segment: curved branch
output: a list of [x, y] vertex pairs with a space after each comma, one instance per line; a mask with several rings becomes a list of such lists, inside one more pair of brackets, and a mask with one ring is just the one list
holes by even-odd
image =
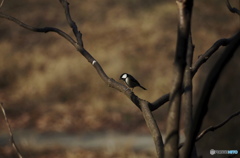
[[[217, 40], [205, 53], [198, 58], [198, 59], [193, 65], [191, 69], [192, 77], [193, 78], [196, 73], [201, 66], [222, 46], [226, 46], [230, 44], [235, 37], [239, 35], [238, 34], [237, 32], [236, 34], [229, 38], [225, 38]], [[150, 109], [155, 110], [162, 106], [164, 104], [169, 101], [170, 95], [170, 93], [169, 93], [162, 96], [151, 104], [154, 106], [150, 107]], [[182, 93], [185, 91], [184, 89]]]
[[65, 11], [66, 18], [68, 22], [70, 27], [71, 27], [74, 34], [77, 40], [78, 44], [79, 45], [83, 48], [82, 34], [81, 33], [78, 29], [78, 28], [75, 22], [72, 20], [69, 9], [69, 3], [65, 0], [59, 0], [63, 7]]
[[237, 35], [238, 37], [238, 33], [236, 33], [236, 34], [229, 38], [225, 38], [217, 40], [203, 55], [199, 56], [198, 60], [195, 62], [192, 68], [192, 71], [193, 77], [201, 66], [203, 64], [222, 46], [226, 46], [230, 44], [228, 43], [231, 43], [234, 38], [236, 38]]
[[155, 145], [157, 153], [157, 157], [162, 158], [164, 157], [164, 145], [163, 141], [162, 136], [158, 128], [158, 126], [149, 108], [148, 102], [144, 101], [140, 103], [141, 111], [142, 109], [143, 116], [148, 127], [153, 138]]
[[6, 124], [8, 128], [8, 130], [10, 137], [10, 141], [13, 147], [19, 158], [22, 158], [22, 156], [14, 140], [12, 131], [7, 117], [3, 106], [3, 103], [0, 103], [0, 106], [5, 119]]
[[230, 121], [230, 120], [239, 115], [240, 115], [240, 111], [237, 112], [231, 115], [225, 120], [221, 123], [217, 125], [213, 126], [211, 126], [208, 128], [204, 130], [197, 136], [196, 141], [200, 140], [204, 135], [211, 131], [214, 131], [220, 128]]
[[[214, 131], [220, 128], [226, 124], [235, 117], [239, 115], [240, 115], [240, 111], [237, 112], [231, 115], [225, 120], [217, 125], [213, 126], [211, 126], [207, 128], [200, 133], [195, 140], [195, 142], [199, 141], [201, 138], [209, 132], [212, 131]], [[179, 149], [182, 148], [185, 143], [182, 143], [179, 145]]]
[[240, 15], [240, 10], [239, 10], [236, 8], [232, 7], [229, 1], [230, 0], [226, 0], [226, 4], [228, 9], [229, 9], [230, 12], [235, 13], [239, 15]]
[[1, 8], [4, 2], [4, 0], [2, 0], [0, 4], [0, 8]]
[[233, 56], [236, 51], [239, 47], [240, 39], [240, 31], [234, 38], [233, 40], [229, 45], [224, 51], [221, 55], [220, 57], [211, 70], [203, 86], [202, 91], [200, 95], [199, 100], [197, 103], [193, 121], [193, 129], [189, 135], [188, 139], [190, 139], [191, 145], [189, 146], [193, 146], [194, 142], [193, 140], [196, 138], [199, 131], [201, 127], [202, 123], [203, 120], [208, 110], [208, 105], [211, 94], [218, 80], [220, 75], [222, 72], [224, 68]]
[[46, 33], [50, 32], [54, 32], [58, 34], [63, 37], [73, 45], [76, 47], [77, 47], [76, 42], [67, 34], [61, 30], [57, 28], [51, 27], [45, 27], [41, 28], [35, 27], [30, 26], [11, 16], [3, 13], [1, 11], [0, 13], [0, 17], [3, 18], [7, 19], [11, 21], [28, 30], [36, 32]]
[[[28, 30], [35, 32], [46, 33], [50, 32], [54, 32], [58, 34], [63, 37], [73, 45], [93, 66], [96, 70], [102, 79], [108, 86], [116, 89], [122, 92], [139, 108], [140, 108], [139, 103], [143, 100], [139, 98], [128, 88], [128, 87], [118, 82], [117, 82], [113, 79], [108, 77], [104, 71], [99, 63], [92, 57], [88, 51], [84, 49], [83, 45], [79, 45], [79, 43], [83, 43], [82, 40], [80, 31], [76, 30], [78, 29], [75, 23], [75, 22], [72, 21], [69, 13], [68, 4], [65, 0], [60, 0], [61, 2], [64, 6], [64, 8], [67, 7], [67, 9], [65, 9], [66, 17], [71, 20], [68, 20], [69, 24], [72, 28], [77, 37], [76, 36], [78, 43], [75, 41], [67, 34], [63, 31], [57, 28], [51, 27], [42, 27], [44, 28], [33, 27], [24, 23], [21, 21], [9, 15], [0, 12], [0, 18], [3, 18], [11, 21]], [[150, 103], [149, 102], [149, 106], [152, 110], [152, 107], [155, 107]]]
[[130, 99], [131, 99], [134, 104], [142, 111], [143, 115], [144, 118], [154, 140], [158, 158], [159, 157], [163, 157], [163, 142], [162, 137], [156, 122], [149, 108], [151, 104], [148, 102], [137, 97], [130, 89], [123, 85], [117, 82], [113, 79], [108, 77], [104, 71], [99, 63], [92, 57], [90, 53], [87, 52], [84, 48], [82, 39], [82, 35], [78, 28], [76, 24], [72, 19], [70, 15], [69, 8], [69, 3], [65, 0], [59, 0], [65, 10], [66, 18], [68, 22], [70, 27], [71, 27], [76, 38], [78, 42], [79, 47], [78, 50], [94, 67], [102, 79], [107, 85], [116, 89], [117, 89], [125, 94]]
[[65, 38], [68, 41], [86, 58], [89, 63], [91, 63], [101, 78], [108, 86], [116, 89], [124, 93], [142, 112], [148, 127], [153, 135], [153, 136], [156, 146], [158, 156], [163, 154], [163, 143], [162, 139], [161, 134], [157, 125], [151, 113], [150, 107], [153, 107], [152, 104], [144, 100], [143, 100], [137, 96], [126, 86], [118, 82], [117, 82], [113, 79], [108, 77], [104, 71], [101, 66], [93, 56], [84, 48], [82, 39], [82, 35], [78, 28], [76, 24], [72, 19], [70, 15], [69, 8], [69, 3], [65, 0], [59, 0], [63, 7], [65, 11], [66, 18], [70, 27], [71, 27], [74, 34], [77, 40], [77, 42], [76, 42], [67, 34], [59, 29], [51, 27], [38, 28], [27, 25], [24, 23], [15, 18], [0, 12], [0, 17], [3, 18], [7, 19], [14, 22], [22, 27], [31, 31], [38, 32], [43, 32], [45, 33], [50, 32], [54, 32]]

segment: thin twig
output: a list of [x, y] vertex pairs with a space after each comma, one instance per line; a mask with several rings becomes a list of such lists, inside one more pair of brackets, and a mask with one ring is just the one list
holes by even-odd
[[5, 119], [6, 124], [8, 128], [8, 130], [10, 137], [10, 141], [19, 158], [22, 158], [22, 156], [14, 140], [11, 128], [7, 117], [3, 106], [3, 103], [0, 103], [1, 108]]
[[236, 8], [232, 7], [229, 1], [230, 0], [226, 0], [226, 4], [228, 9], [229, 9], [230, 12], [235, 13], [239, 15], [240, 15], [240, 10], [239, 10]]
[[68, 41], [74, 46], [77, 47], [77, 45], [75, 41], [67, 34], [63, 31], [57, 28], [51, 27], [45, 27], [41, 28], [37, 27], [33, 27], [24, 23], [21, 21], [9, 15], [5, 14], [2, 12], [0, 12], [0, 17], [3, 18], [7, 19], [11, 21], [28, 30], [36, 32], [46, 33], [50, 32], [54, 32], [58, 34], [63, 37]]
[[4, 0], [2, 0], [0, 5], [0, 9], [1, 8], [4, 2]]
[[225, 120], [221, 123], [217, 125], [213, 126], [211, 126], [208, 128], [204, 130], [197, 136], [196, 141], [200, 140], [205, 134], [211, 131], [214, 131], [223, 126], [227, 123], [233, 118], [239, 115], [240, 115], [240, 111], [239, 111], [235, 113], [230, 116]]
[[[239, 115], [240, 115], [240, 111], [237, 112], [231, 115], [226, 119], [222, 122], [217, 125], [213, 126], [211, 126], [207, 128], [200, 133], [195, 140], [196, 143], [198, 141], [209, 132], [212, 131], [214, 131], [220, 128], [226, 124], [235, 117]], [[186, 143], [182, 143], [179, 145], [179, 149], [183, 147], [182, 146]]]

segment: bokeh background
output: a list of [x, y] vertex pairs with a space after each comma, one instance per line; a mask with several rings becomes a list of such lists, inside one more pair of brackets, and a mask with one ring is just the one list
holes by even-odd
[[[25, 157], [45, 158], [52, 157], [60, 158], [65, 157], [71, 158], [80, 157], [92, 158], [97, 157], [101, 158], [116, 157], [120, 158], [135, 157], [154, 157], [155, 153], [152, 140], [140, 111], [121, 93], [107, 86], [100, 78], [94, 69], [81, 54], [77, 52], [73, 46], [55, 33], [37, 33], [28, 31], [5, 19], [0, 19], [0, 101], [3, 102], [13, 131], [16, 137], [16, 142]], [[77, 1], [69, 0], [72, 17], [83, 34], [84, 46], [98, 61], [109, 76], [117, 80], [124, 71], [136, 77], [147, 90], [147, 92], [135, 87], [134, 91], [138, 96], [151, 102], [170, 91], [173, 77], [172, 68], [176, 44], [177, 16], [178, 18], [177, 7], [174, 1], [140, 0], [93, 0]], [[209, 48], [218, 39], [231, 37], [240, 27], [239, 17], [229, 12], [224, 1], [214, 0], [195, 1], [193, 12], [192, 27], [193, 41], [195, 45], [194, 61]], [[239, 58], [239, 52], [237, 52], [224, 71], [215, 89], [210, 101], [209, 112], [204, 122], [203, 128], [220, 123], [231, 114], [240, 109], [239, 90], [240, 69]], [[65, 19], [64, 10], [58, 1], [32, 1], [28, 0], [20, 1], [9, 0], [4, 2], [1, 11], [13, 16], [30, 25], [38, 27], [50, 26], [59, 28], [69, 34], [73, 35]], [[240, 120], [238, 116], [221, 129], [208, 134], [197, 143], [198, 154], [208, 158], [210, 149], [240, 149], [239, 126]], [[0, 157], [8, 158], [17, 157], [9, 142], [3, 115], [0, 115]], [[202, 85], [212, 65], [224, 48], [221, 48], [199, 71], [194, 78], [194, 98], [196, 102]], [[165, 132], [167, 112], [167, 103], [153, 113], [159, 125], [161, 132]], [[145, 145], [138, 149], [134, 144], [138, 140], [150, 143], [150, 148]], [[92, 145], [85, 145], [95, 138], [104, 138]], [[121, 138], [125, 143], [108, 143], [107, 140], [117, 140]], [[239, 2], [236, 0], [231, 2], [235, 7], [239, 7]], [[49, 140], [45, 144], [43, 140]]]

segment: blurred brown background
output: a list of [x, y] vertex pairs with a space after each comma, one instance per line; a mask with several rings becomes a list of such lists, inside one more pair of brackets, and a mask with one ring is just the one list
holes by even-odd
[[[67, 157], [71, 158], [80, 157], [151, 157], [155, 155], [154, 146], [151, 150], [135, 149], [131, 142], [123, 148], [115, 143], [116, 149], [101, 147], [90, 148], [86, 144], [92, 135], [109, 139], [108, 134], [112, 134], [114, 139], [120, 136], [127, 141], [135, 135], [139, 136], [135, 140], [147, 137], [152, 145], [151, 138], [140, 111], [122, 94], [115, 90], [106, 86], [91, 65], [76, 51], [72, 45], [55, 33], [37, 33], [26, 30], [4, 19], [0, 19], [0, 100], [4, 105], [21, 151], [25, 157]], [[172, 71], [172, 66], [176, 42], [177, 14], [177, 8], [174, 1], [138, 0], [104, 0], [100, 1], [96, 0], [77, 1], [69, 0], [72, 17], [83, 34], [84, 46], [98, 61], [109, 76], [117, 80], [124, 71], [136, 77], [142, 85], [149, 90], [145, 91], [135, 87], [134, 91], [138, 96], [151, 102], [170, 91], [173, 76]], [[239, 17], [229, 12], [224, 1], [212, 0], [195, 1], [193, 12], [192, 27], [193, 41], [195, 45], [194, 61], [209, 48], [218, 39], [231, 37], [240, 27]], [[237, 52], [233, 59], [224, 71], [215, 89], [210, 102], [209, 113], [205, 119], [204, 128], [222, 122], [225, 118], [239, 109], [240, 80], [239, 69], [239, 52]], [[4, 2], [1, 10], [32, 26], [41, 27], [50, 26], [59, 28], [72, 35], [71, 30], [66, 22], [63, 9], [59, 2], [43, 0], [37, 2], [28, 0], [22, 1], [9, 0]], [[197, 143], [199, 154], [208, 157], [210, 149], [236, 149], [240, 146], [239, 131], [239, 116], [220, 129], [209, 134]], [[9, 142], [3, 116], [0, 114], [0, 153], [1, 157], [11, 158], [16, 156]], [[194, 98], [196, 99], [207, 74], [218, 55], [224, 49], [220, 49], [200, 70], [194, 79]], [[160, 128], [164, 134], [167, 109], [167, 104], [154, 112]], [[38, 148], [39, 141], [49, 139], [57, 135], [56, 142], [51, 141]], [[67, 139], [72, 136], [80, 137], [79, 144], [74, 145], [75, 140]], [[238, 8], [238, 1], [234, 0], [231, 4]], [[58, 139], [66, 137], [63, 141]], [[105, 143], [103, 138], [100, 142]]]

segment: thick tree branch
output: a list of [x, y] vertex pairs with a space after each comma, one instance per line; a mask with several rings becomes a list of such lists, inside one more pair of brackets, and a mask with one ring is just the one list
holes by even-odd
[[82, 39], [82, 35], [78, 28], [76, 24], [72, 19], [70, 15], [69, 7], [69, 3], [65, 0], [59, 0], [63, 7], [65, 11], [66, 18], [70, 27], [71, 27], [74, 34], [76, 38], [77, 42], [70, 37], [69, 35], [62, 31], [56, 28], [50, 27], [38, 28], [27, 25], [24, 23], [15, 18], [0, 12], [0, 17], [3, 18], [10, 20], [24, 28], [30, 30], [30, 31], [47, 33], [48, 32], [54, 32], [65, 38], [68, 41], [86, 58], [88, 62], [92, 64], [92, 65], [98, 73], [101, 78], [108, 86], [116, 89], [124, 93], [142, 112], [148, 127], [150, 131], [153, 136], [157, 151], [158, 156], [164, 155], [163, 154], [163, 143], [161, 134], [157, 125], [149, 109], [150, 107], [152, 111], [152, 104], [146, 101], [141, 99], [134, 94], [128, 87], [118, 82], [117, 82], [113, 79], [108, 77], [96, 59], [86, 50], [85, 50]]
[[[229, 38], [225, 38], [217, 40], [203, 55], [199, 56], [198, 60], [194, 63], [191, 69], [192, 73], [192, 78], [193, 78], [200, 67], [216, 52], [221, 46], [225, 46], [229, 45], [229, 43], [238, 35], [236, 34]], [[167, 102], [168, 102], [170, 97], [170, 93], [169, 93], [162, 96], [154, 102], [153, 103], [152, 102], [153, 106], [149, 108], [153, 110], [157, 109]]]
[[207, 112], [208, 108], [208, 103], [212, 92], [218, 80], [220, 75], [224, 68], [230, 60], [235, 52], [239, 46], [240, 40], [240, 31], [234, 38], [232, 41], [222, 54], [218, 60], [213, 67], [209, 74], [203, 87], [203, 91], [201, 92], [197, 106], [196, 105], [196, 110], [194, 114], [193, 127], [193, 129], [190, 134], [189, 137], [191, 143], [191, 147], [192, 147], [195, 141], [194, 141], [200, 129], [204, 118]]
[[60, 0], [65, 10], [66, 17], [70, 27], [71, 27], [78, 42], [79, 47], [78, 50], [95, 68], [101, 77], [109, 86], [117, 89], [123, 92], [134, 102], [136, 106], [140, 108], [142, 112], [147, 125], [151, 133], [154, 140], [158, 158], [159, 157], [163, 157], [163, 144], [162, 137], [156, 122], [152, 115], [152, 114], [149, 108], [150, 103], [141, 99], [134, 95], [134, 93], [124, 87], [120, 84], [114, 80], [109, 78], [104, 71], [100, 65], [84, 48], [82, 39], [82, 35], [80, 31], [79, 32], [76, 24], [72, 19], [70, 15], [69, 8], [69, 4], [68, 2], [64, 0]]
[[175, 58], [174, 65], [175, 75], [176, 73], [173, 83], [173, 87], [170, 94], [170, 104], [167, 122], [166, 137], [164, 152], [166, 158], [174, 158], [178, 157], [178, 153], [179, 133], [179, 129], [181, 100], [182, 90], [184, 71], [186, 64], [186, 58], [188, 42], [189, 32], [190, 34], [191, 17], [193, 2], [193, 0], [188, 0], [182, 1], [178, 0], [180, 1], [176, 1], [178, 6], [179, 14], [178, 30], [177, 45]]
[[[192, 119], [193, 121], [192, 115], [192, 111], [193, 107], [192, 103], [193, 99], [192, 91], [193, 87], [192, 82], [192, 75], [191, 70], [193, 57], [194, 47], [192, 43], [192, 41], [191, 32], [189, 35], [189, 39], [187, 55], [187, 65], [185, 69], [184, 79], [184, 83], [185, 91], [183, 97], [183, 109], [184, 111], [182, 112], [184, 121], [184, 130], [185, 138], [188, 139], [188, 137], [192, 129]], [[189, 153], [191, 153], [189, 143], [186, 143], [186, 144], [183, 149], [180, 153], [180, 157], [183, 158], [188, 157]]]
[[162, 136], [158, 128], [158, 126], [149, 108], [148, 102], [144, 101], [140, 103], [141, 111], [142, 109], [143, 116], [149, 129], [154, 141], [157, 153], [157, 157], [159, 158], [163, 158], [164, 156], [164, 146]]
[[22, 158], [22, 156], [14, 140], [13, 134], [11, 128], [7, 117], [3, 106], [3, 103], [0, 103], [1, 109], [5, 119], [6, 124], [8, 128], [8, 130], [10, 137], [10, 141], [13, 147], [19, 158]]

